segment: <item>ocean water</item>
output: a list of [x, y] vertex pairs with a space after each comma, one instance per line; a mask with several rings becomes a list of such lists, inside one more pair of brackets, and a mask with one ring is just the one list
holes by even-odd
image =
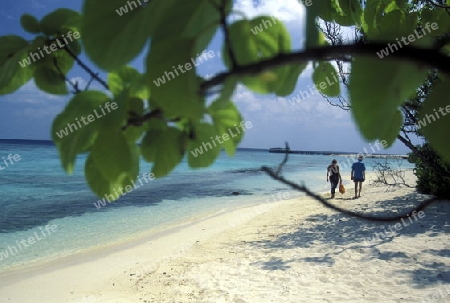
[[[150, 181], [115, 201], [99, 208], [94, 205], [99, 199], [90, 190], [85, 181], [83, 171], [86, 154], [78, 157], [74, 174], [69, 177], [62, 169], [56, 148], [50, 141], [0, 140], [0, 273], [37, 264], [57, 258], [116, 243], [125, 242], [150, 232], [160, 230], [186, 222], [198, 220], [209, 215], [245, 206], [277, 201], [283, 196], [277, 193], [289, 193], [290, 198], [299, 197], [299, 193], [272, 179], [260, 169], [262, 165], [276, 168], [285, 155], [269, 153], [265, 150], [239, 149], [233, 158], [222, 153], [211, 168], [197, 170], [190, 169], [185, 160], [167, 177]], [[326, 179], [326, 168], [333, 158], [345, 162], [345, 157], [314, 155], [291, 155], [283, 170], [283, 175], [291, 180], [304, 183], [316, 192], [329, 191]], [[140, 175], [151, 170], [151, 164], [141, 162]], [[16, 162], [17, 157], [11, 161], [4, 162], [10, 153], [21, 158]], [[369, 171], [374, 159], [365, 159]], [[344, 179], [350, 175], [350, 171], [342, 171]], [[405, 160], [404, 167], [412, 167]], [[232, 193], [239, 192], [239, 196]]]

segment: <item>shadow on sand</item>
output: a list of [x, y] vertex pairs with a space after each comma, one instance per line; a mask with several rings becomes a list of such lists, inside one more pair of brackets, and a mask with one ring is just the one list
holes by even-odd
[[[444, 234], [450, 234], [450, 226], [447, 219], [450, 213], [450, 202], [444, 201], [436, 203], [425, 209], [425, 216], [411, 224], [402, 226], [395, 237], [389, 236], [380, 236], [376, 239], [375, 233], [382, 234], [384, 230], [383, 226], [388, 227], [400, 222], [370, 222], [337, 213], [330, 215], [311, 215], [302, 220], [297, 220], [283, 226], [287, 228], [293, 224], [299, 225], [295, 231], [287, 234], [281, 234], [271, 239], [246, 243], [252, 247], [262, 248], [269, 251], [292, 250], [293, 257], [288, 259], [278, 258], [273, 258], [265, 262], [259, 262], [254, 265], [266, 270], [286, 270], [290, 268], [290, 263], [307, 262], [314, 266], [332, 266], [344, 251], [353, 250], [363, 261], [376, 259], [414, 265], [412, 269], [403, 269], [398, 272], [409, 277], [408, 283], [414, 284], [414, 287], [421, 288], [436, 284], [450, 284], [450, 268], [442, 261], [450, 257], [450, 245], [442, 249], [432, 249], [425, 246], [418, 256], [408, 250], [407, 246], [399, 247], [392, 250], [392, 245], [385, 245], [397, 237], [409, 237], [408, 242], [418, 241], [414, 237], [427, 233], [429, 238]], [[416, 194], [410, 194], [390, 200], [375, 203], [361, 202], [358, 211], [368, 211], [372, 209], [371, 214], [386, 217], [403, 212], [427, 198]], [[294, 249], [314, 247], [316, 245], [326, 245], [333, 248], [320, 257], [305, 257], [298, 254]], [[425, 260], [436, 260], [430, 263]]]

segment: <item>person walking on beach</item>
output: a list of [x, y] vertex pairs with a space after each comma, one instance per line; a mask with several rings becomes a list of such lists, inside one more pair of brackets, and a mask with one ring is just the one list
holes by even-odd
[[359, 198], [361, 195], [362, 184], [365, 180], [365, 169], [366, 171], [365, 165], [363, 162], [363, 157], [361, 154], [358, 158], [358, 162], [353, 163], [351, 173], [351, 180], [353, 180], [355, 185], [355, 194], [354, 199]]
[[331, 187], [331, 198], [332, 200], [335, 196], [335, 190], [339, 183], [342, 183], [342, 179], [340, 174], [339, 167], [337, 164], [337, 160], [333, 159], [331, 165], [328, 166], [327, 171], [327, 182], [330, 181]]

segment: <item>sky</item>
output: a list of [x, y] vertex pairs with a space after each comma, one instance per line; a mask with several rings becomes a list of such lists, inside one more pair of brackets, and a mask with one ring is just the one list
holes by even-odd
[[[291, 96], [281, 97], [274, 95], [261, 95], [254, 93], [243, 86], [238, 87], [233, 98], [245, 121], [250, 121], [253, 127], [247, 131], [239, 147], [256, 148], [284, 147], [284, 142], [288, 141], [292, 150], [324, 150], [354, 152], [362, 152], [365, 148], [369, 151], [369, 143], [364, 140], [354, 123], [350, 113], [329, 105], [325, 99], [317, 93], [303, 98], [297, 103], [291, 104], [292, 98], [298, 96], [300, 92], [307, 91], [314, 86], [311, 79], [312, 69], [310, 64], [299, 78], [296, 88]], [[62, 111], [72, 95], [62, 96], [55, 96], [39, 91], [32, 80], [19, 90], [10, 95], [0, 96], [0, 139], [22, 139], [49, 140], [51, 124], [56, 115]], [[304, 41], [304, 23], [305, 9], [299, 0], [236, 0], [233, 8], [250, 18], [261, 15], [272, 15], [282, 20], [292, 36], [293, 49], [301, 49]], [[63, 7], [81, 11], [83, 0], [64, 1], [50, 0], [1, 0], [0, 17], [2, 21], [0, 29], [0, 36], [9, 35], [19, 35], [31, 40], [32, 36], [26, 33], [20, 26], [20, 16], [25, 13], [31, 14], [40, 19], [53, 10]], [[222, 37], [220, 32], [205, 50], [214, 52], [215, 56], [198, 66], [200, 76], [213, 75], [224, 69], [220, 52], [222, 44]], [[76, 65], [67, 77], [82, 84], [89, 80], [88, 74]], [[380, 153], [404, 154], [409, 151], [401, 142], [396, 142], [391, 148], [376, 150]], [[129, 64], [142, 72], [144, 71], [145, 57], [144, 52]], [[108, 74], [96, 66], [83, 54], [81, 59], [105, 80]], [[93, 84], [90, 89], [103, 90], [100, 85]]]

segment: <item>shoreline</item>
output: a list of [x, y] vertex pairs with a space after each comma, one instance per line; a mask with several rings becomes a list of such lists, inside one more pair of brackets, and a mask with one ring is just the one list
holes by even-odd
[[[171, 221], [124, 236], [117, 240], [105, 242], [73, 251], [63, 255], [59, 254], [50, 256], [42, 257], [24, 262], [14, 263], [0, 269], [0, 279], [4, 276], [19, 271], [29, 271], [35, 268], [42, 267], [62, 260], [79, 256], [87, 255], [91, 253], [98, 254], [112, 250], [114, 251], [122, 249], [129, 246], [138, 245], [140, 242], [150, 240], [154, 237], [157, 238], [166, 233], [170, 233], [172, 230], [176, 230], [218, 215], [240, 209], [255, 206], [266, 203], [264, 200], [265, 196], [251, 196], [251, 202], [244, 205], [223, 204], [223, 206], [204, 209], [197, 213], [191, 213]], [[10, 244], [14, 245], [15, 241]], [[14, 256], [11, 254], [10, 258]]]
[[219, 210], [206, 210], [200, 213], [182, 218], [169, 224], [152, 228], [145, 231], [133, 234], [118, 241], [105, 243], [100, 245], [86, 248], [80, 250], [63, 256], [56, 256], [49, 259], [39, 259], [19, 265], [14, 265], [4, 270], [0, 273], [0, 280], [6, 277], [20, 275], [23, 273], [29, 273], [48, 268], [55, 268], [60, 264], [66, 264], [71, 265], [76, 258], [85, 257], [92, 260], [95, 257], [103, 257], [118, 252], [138, 246], [143, 242], [149, 242], [180, 231], [183, 229], [223, 215], [248, 209], [257, 209], [263, 206], [278, 203], [285, 200], [278, 200], [267, 202], [263, 201], [264, 196], [260, 196], [258, 201], [241, 206], [231, 206], [225, 207]]
[[[120, 251], [137, 246], [142, 242], [155, 240], [166, 235], [180, 230], [185, 227], [200, 223], [205, 220], [229, 213], [247, 209], [251, 209], [250, 213], [261, 214], [259, 208], [268, 208], [267, 210], [273, 208], [275, 203], [290, 201], [300, 199], [302, 200], [311, 199], [303, 193], [296, 192], [299, 196], [292, 198], [277, 200], [271, 195], [271, 201], [267, 202], [269, 200], [264, 196], [258, 197], [259, 200], [252, 203], [236, 207], [223, 208], [219, 210], [205, 210], [204, 212], [182, 218], [176, 221], [162, 226], [158, 226], [141, 232], [130, 235], [117, 241], [104, 243], [99, 245], [81, 249], [63, 256], [58, 255], [48, 258], [40, 258], [23, 264], [13, 265], [0, 272], [0, 280], [5, 277], [14, 276], [24, 273], [32, 273], [42, 269], [53, 268], [59, 264], [73, 264], [71, 261], [80, 257], [106, 256], [112, 253]], [[242, 223], [251, 218], [241, 215], [236, 219], [231, 221], [232, 223], [230, 227], [234, 227], [237, 225], [236, 221]], [[322, 191], [317, 193], [321, 196], [329, 195], [329, 191]], [[372, 172], [367, 172], [368, 179], [375, 174]], [[285, 191], [292, 191], [287, 185]], [[347, 186], [353, 183], [352, 181], [347, 181]], [[348, 193], [348, 189], [353, 187], [346, 187], [346, 193]], [[336, 188], [336, 194], [341, 195]]]
[[[450, 285], [448, 241], [450, 232], [450, 223], [445, 216], [450, 210], [449, 201], [441, 201], [424, 210], [425, 214], [420, 220], [402, 228], [398, 234], [385, 236], [368, 245], [365, 240], [387, 229], [384, 222], [370, 222], [344, 215], [318, 205], [316, 201], [309, 199], [288, 200], [270, 212], [256, 217], [242, 225], [225, 231], [209, 241], [201, 244], [188, 254], [164, 263], [155, 271], [140, 279], [133, 293], [151, 302], [169, 303], [176, 302], [250, 302], [287, 302], [419, 302], [444, 290], [446, 284]], [[335, 203], [359, 212], [381, 213], [387, 216], [397, 214], [428, 198], [412, 189], [403, 187], [388, 191], [385, 187], [368, 186], [363, 192], [363, 197], [354, 201], [345, 195], [335, 199]], [[447, 293], [445, 298], [450, 300], [450, 286]]]
[[[78, 284], [84, 284], [73, 288], [83, 292], [86, 287], [80, 272], [92, 272], [92, 269], [100, 267], [106, 269], [116, 260], [126, 257], [130, 251], [134, 256], [133, 260], [125, 262], [120, 265], [121, 270], [110, 269], [101, 273], [102, 279], [100, 283], [105, 287], [104, 281], [116, 277], [123, 283], [132, 282], [118, 276], [120, 272], [136, 271], [138, 268], [153, 269], [155, 264], [158, 264], [166, 259], [168, 253], [172, 254], [182, 248], [186, 253], [198, 243], [232, 227], [227, 225], [223, 226], [215, 224], [217, 218], [231, 223], [239, 213], [244, 210], [260, 214], [256, 209], [262, 205], [280, 203], [288, 200], [280, 201], [240, 207], [226, 212], [217, 212], [200, 220], [187, 222], [144, 237], [116, 245], [75, 254], [53, 260], [39, 265], [0, 274], [0, 293], [4, 296], [13, 297], [19, 294], [21, 289], [28, 288], [32, 285], [38, 285], [41, 279], [48, 279], [54, 282], [64, 284], [64, 277], [71, 276], [77, 276], [68, 273], [78, 273]], [[78, 299], [74, 301], [71, 294], [59, 293], [58, 298], [54, 299], [54, 287], [37, 296], [45, 302], [83, 302]], [[15, 301], [10, 302], [36, 302], [26, 295]], [[146, 246], [157, 246], [160, 250], [150, 252]], [[251, 217], [239, 223], [243, 224], [253, 218]], [[87, 287], [91, 291], [99, 287]], [[210, 232], [201, 234], [205, 229]], [[36, 292], [41, 290], [32, 287]], [[181, 256], [178, 251], [175, 255]], [[174, 249], [173, 243], [177, 243]], [[180, 233], [184, 236], [179, 237]]]
[[78, 251], [61, 256], [57, 256], [49, 258], [42, 258], [18, 265], [13, 265], [7, 268], [0, 273], [0, 280], [5, 277], [18, 274], [18, 273], [33, 272], [46, 267], [52, 267], [56, 264], [69, 262], [73, 259], [78, 259], [79, 257], [94, 256], [105, 256], [115, 252], [121, 251], [125, 249], [137, 246], [142, 242], [155, 240], [171, 233], [181, 230], [181, 229], [228, 212], [256, 206], [260, 203], [253, 205], [248, 205], [227, 210], [223, 209], [216, 211], [205, 210], [204, 212], [186, 217], [166, 225], [154, 227], [146, 231], [133, 234], [114, 242], [109, 242], [99, 245], [81, 249]]
[[[200, 220], [193, 220], [113, 247], [109, 246], [96, 252], [90, 251], [27, 270], [0, 276], [2, 297], [9, 298], [9, 302], [36, 302], [35, 298], [47, 303], [66, 302], [78, 303], [117, 302], [123, 303], [146, 302], [270, 302], [262, 300], [260, 286], [274, 292], [269, 296], [281, 296], [277, 302], [298, 302], [297, 287], [306, 287], [311, 300], [299, 302], [325, 302], [316, 300], [327, 290], [307, 282], [313, 276], [328, 285], [323, 275], [341, 277], [347, 277], [335, 285], [337, 290], [345, 286], [348, 279], [368, 279], [349, 270], [353, 265], [340, 261], [329, 262], [334, 253], [341, 250], [349, 261], [355, 262], [359, 259], [352, 251], [366, 254], [373, 249], [366, 245], [357, 249], [352, 247], [373, 235], [367, 231], [378, 231], [380, 225], [347, 217], [321, 206], [308, 197], [300, 196], [292, 199], [260, 203], [211, 213]], [[338, 194], [333, 203], [362, 212], [368, 211], [375, 212], [386, 210], [382, 201], [388, 202], [391, 211], [396, 212], [395, 207], [409, 207], [412, 203], [409, 198], [418, 200], [426, 198], [409, 188], [401, 188], [391, 192], [385, 191], [383, 187], [368, 186], [370, 173], [363, 189], [362, 199], [351, 200], [352, 188], [346, 180], [347, 191], [345, 195]], [[439, 249], [438, 244], [446, 244], [440, 235], [432, 239], [434, 244], [426, 244], [428, 248]], [[281, 295], [278, 284], [273, 284], [270, 279], [274, 279], [290, 289], [290, 295]], [[420, 230], [424, 220], [404, 228], [404, 233]], [[401, 236], [386, 237], [372, 246], [376, 247], [387, 244]], [[409, 247], [401, 241], [397, 249], [401, 251]], [[433, 216], [427, 209], [425, 220], [431, 220]], [[311, 242], [299, 242], [298, 238], [306, 237]], [[336, 245], [332, 246], [325, 240], [328, 236]], [[298, 227], [307, 228], [300, 233], [294, 232]], [[448, 222], [444, 226], [444, 231], [450, 231]], [[418, 244], [422, 250], [424, 240], [420, 240]], [[332, 302], [345, 302], [333, 297]], [[227, 293], [236, 297], [225, 299]], [[445, 260], [441, 262], [450, 266], [450, 261]], [[329, 193], [322, 192], [321, 196], [327, 197]], [[418, 234], [421, 238], [426, 233], [422, 231]], [[321, 259], [325, 260], [323, 264], [316, 261]], [[249, 295], [259, 299], [250, 299]]]

